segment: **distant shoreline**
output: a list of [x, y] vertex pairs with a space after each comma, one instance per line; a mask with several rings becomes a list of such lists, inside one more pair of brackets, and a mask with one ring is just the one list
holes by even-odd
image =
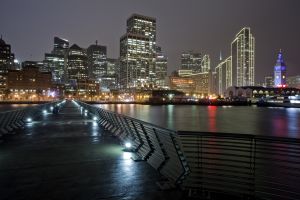
[[92, 104], [131, 104], [150, 105], [158, 105], [156, 106], [165, 105], [193, 105], [212, 106], [247, 106], [254, 105], [248, 102], [210, 102], [212, 103], [204, 102], [107, 102], [89, 101], [84, 101], [85, 103]]

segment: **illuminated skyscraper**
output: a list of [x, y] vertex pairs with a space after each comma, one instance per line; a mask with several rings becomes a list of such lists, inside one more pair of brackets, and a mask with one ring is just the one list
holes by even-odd
[[69, 48], [69, 41], [66, 39], [61, 38], [57, 37], [54, 37], [54, 48], [52, 52], [53, 54], [64, 55], [67, 51]]
[[278, 56], [276, 64], [274, 67], [274, 87], [286, 87], [286, 66], [283, 59], [282, 51], [280, 49], [280, 53], [279, 51]]
[[67, 77], [67, 65], [68, 63], [67, 58], [68, 60], [69, 41], [58, 37], [54, 37], [54, 45], [53, 50], [49, 53], [45, 53], [44, 63], [44, 67], [40, 70], [45, 72], [47, 71], [52, 72], [52, 81], [56, 83], [62, 83], [66, 81]]
[[106, 46], [102, 46], [97, 44], [97, 42], [96, 40], [96, 44], [90, 45], [87, 50], [88, 63], [89, 73], [89, 78], [99, 80], [101, 77], [106, 75], [107, 73], [107, 50]]
[[201, 71], [201, 64], [202, 58], [201, 53], [197, 53], [192, 51], [186, 51], [188, 52], [183, 52], [181, 55], [181, 69], [186, 70], [192, 70], [193, 73], [200, 73]]
[[232, 75], [233, 85], [236, 86], [254, 86], [255, 84], [255, 39], [252, 34], [249, 27], [245, 27], [237, 34], [235, 38], [231, 44], [232, 69]]
[[221, 62], [215, 69], [216, 73], [216, 93], [220, 95], [224, 95], [225, 92], [228, 87], [232, 86], [232, 68], [231, 70], [232, 65], [231, 60], [231, 56], [222, 61]]
[[68, 55], [68, 73], [69, 79], [76, 80], [85, 80], [89, 77], [88, 76], [87, 57], [85, 49], [82, 48], [75, 44], [70, 47]]
[[12, 68], [14, 63], [14, 55], [15, 54], [11, 53], [11, 47], [10, 45], [5, 43], [5, 42], [2, 38], [2, 36], [1, 35], [0, 42], [0, 94], [2, 95], [7, 86], [7, 82], [6, 84], [8, 70]]
[[156, 72], [156, 85], [159, 86], [166, 86], [166, 82], [165, 82], [167, 75], [167, 58], [162, 51], [160, 46], [159, 48], [157, 45], [156, 50], [155, 70]]
[[204, 55], [201, 61], [201, 70], [202, 74], [204, 72], [209, 72], [210, 68], [210, 59], [209, 55]]
[[156, 77], [155, 71], [156, 33], [156, 19], [150, 17], [134, 14], [127, 20], [127, 33], [120, 38], [120, 79], [121, 85], [125, 88], [147, 87], [154, 84]]

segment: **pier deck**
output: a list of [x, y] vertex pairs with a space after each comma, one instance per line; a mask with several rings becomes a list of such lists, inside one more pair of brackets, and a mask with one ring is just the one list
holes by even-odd
[[71, 102], [67, 102], [59, 114], [49, 114], [42, 116], [38, 119], [26, 125], [25, 129], [18, 131], [16, 135], [6, 137], [0, 146], [0, 200], [16, 200], [27, 199], [32, 200], [36, 199], [41, 200], [49, 199], [53, 200], [58, 199], [71, 200], [106, 199], [180, 199], [181, 193], [174, 191], [162, 191], [156, 186], [156, 182], [161, 179], [157, 171], [145, 162], [136, 162], [130, 159], [131, 153], [123, 151], [117, 139], [113, 137], [106, 131], [100, 127], [88, 117], [81, 115], [80, 110]]

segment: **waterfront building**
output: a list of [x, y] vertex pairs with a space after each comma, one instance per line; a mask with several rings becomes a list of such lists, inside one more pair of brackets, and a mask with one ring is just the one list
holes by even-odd
[[41, 72], [39, 71], [39, 67], [33, 66], [27, 66], [21, 70], [10, 70], [8, 71], [7, 80], [7, 87], [9, 91], [9, 95], [12, 99], [19, 100], [37, 100], [41, 97], [45, 97], [54, 96], [54, 95], [51, 90], [52, 86], [52, 83], [51, 78], [52, 80], [51, 72]]
[[214, 73], [210, 71], [209, 72], [201, 73], [195, 73], [188, 75], [183, 75], [179, 76], [175, 74], [174, 74], [169, 77], [170, 81], [170, 89], [175, 90], [181, 91], [185, 93], [190, 95], [193, 94], [197, 94], [203, 97], [207, 97], [210, 95], [214, 94]]
[[253, 36], [249, 27], [245, 27], [239, 32], [238, 33], [231, 44], [232, 74], [232, 82], [234, 86], [254, 86], [255, 84], [255, 39]]
[[196, 84], [193, 78], [189, 76], [185, 77], [173, 76], [171, 76], [169, 77], [170, 81], [170, 89], [180, 91], [186, 93], [191, 93], [195, 92], [196, 86]]
[[210, 59], [209, 55], [205, 54], [207, 55], [204, 55], [201, 61], [201, 71], [202, 73], [209, 72], [210, 68]]
[[186, 51], [188, 52], [183, 52], [181, 55], [181, 69], [186, 70], [192, 70], [193, 73], [198, 73], [202, 72], [201, 68], [201, 64], [202, 58], [201, 53], [199, 53], [191, 51]]
[[162, 52], [161, 47], [158, 47], [157, 45], [156, 50], [155, 68], [156, 76], [156, 81], [155, 85], [158, 87], [163, 87], [167, 85], [166, 81], [167, 73], [167, 60], [168, 60], [166, 55]]
[[274, 77], [272, 76], [265, 76], [264, 78], [264, 82], [263, 86], [269, 88], [270, 88], [274, 86]]
[[276, 65], [274, 67], [274, 87], [287, 87], [286, 82], [286, 66], [284, 62], [282, 51], [280, 49], [280, 51], [277, 58]]
[[68, 78], [74, 80], [84, 80], [88, 78], [88, 74], [87, 57], [85, 49], [84, 49], [80, 47], [76, 44], [73, 44], [70, 48], [68, 54]]
[[300, 89], [300, 75], [295, 75], [297, 76], [291, 76], [287, 77], [287, 84], [289, 87], [293, 87], [299, 89]]
[[2, 38], [2, 36], [1, 35], [0, 42], [0, 95], [2, 95], [3, 96], [7, 87], [7, 76], [8, 70], [12, 68], [14, 64], [14, 55], [11, 51], [11, 45], [7, 44]]
[[88, 67], [89, 73], [89, 77], [90, 79], [94, 79], [97, 81], [99, 81], [101, 77], [107, 75], [107, 47], [105, 46], [98, 45], [97, 41], [96, 40], [96, 44], [90, 45], [87, 49]]
[[144, 16], [136, 14], [133, 14], [127, 21], [127, 33], [120, 38], [120, 81], [123, 88], [132, 88], [151, 87], [154, 85], [156, 77], [155, 71], [156, 33], [156, 19], [151, 17]]
[[219, 63], [215, 69], [216, 75], [216, 93], [220, 95], [224, 95], [225, 92], [228, 87], [232, 86], [232, 65], [231, 56], [229, 56], [229, 57]]
[[250, 98], [248, 99], [254, 98], [258, 98], [270, 96], [289, 96], [300, 95], [300, 89], [288, 87], [284, 88], [277, 88], [271, 87], [273, 88], [268, 88], [260, 86], [249, 86], [239, 87], [234, 86], [227, 88], [227, 89], [225, 93], [225, 97], [234, 98], [238, 97], [239, 98], [245, 98], [243, 99]]

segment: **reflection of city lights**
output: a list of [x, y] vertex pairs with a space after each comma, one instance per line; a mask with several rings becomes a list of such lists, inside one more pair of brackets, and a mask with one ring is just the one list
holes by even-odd
[[32, 122], [32, 117], [31, 119], [30, 117], [25, 120], [28, 122]]
[[94, 116], [93, 119], [94, 121], [98, 120], [98, 118]]

